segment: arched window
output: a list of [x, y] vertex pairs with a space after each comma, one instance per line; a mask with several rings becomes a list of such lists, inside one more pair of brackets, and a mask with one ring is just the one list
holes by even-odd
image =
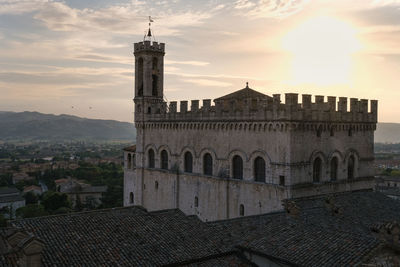
[[158, 181], [155, 181], [155, 189], [158, 190], [159, 185]]
[[134, 196], [133, 192], [130, 192], [129, 199], [129, 203], [132, 204], [134, 203]]
[[354, 177], [355, 161], [355, 159], [353, 155], [351, 155], [348, 160], [348, 166], [347, 171], [348, 175], [348, 179], [353, 179]]
[[255, 181], [260, 182], [265, 182], [266, 179], [265, 174], [265, 162], [263, 158], [261, 157], [257, 157], [254, 162], [254, 173]]
[[330, 177], [331, 181], [335, 181], [337, 180], [338, 164], [338, 159], [337, 157], [333, 157], [331, 161], [330, 168]]
[[317, 130], [317, 137], [321, 137], [322, 133], [322, 128], [320, 125]]
[[166, 150], [162, 150], [161, 155], [161, 169], [168, 169], [168, 154]]
[[157, 96], [158, 94], [158, 76], [153, 74], [152, 77], [152, 96]]
[[149, 114], [151, 114], [151, 107], [148, 107], [147, 112]]
[[318, 157], [314, 160], [313, 167], [313, 182], [320, 182], [321, 178], [322, 170], [322, 162], [320, 158]]
[[157, 58], [153, 58], [152, 75], [152, 96], [157, 96], [158, 94], [158, 74], [157, 76], [158, 70], [158, 60]]
[[334, 135], [334, 127], [331, 127], [330, 130], [330, 136], [333, 137]]
[[244, 206], [242, 203], [239, 208], [239, 212], [240, 216], [244, 216]]
[[212, 175], [213, 173], [213, 161], [212, 156], [208, 153], [206, 153], [203, 157], [203, 171], [205, 175]]
[[193, 159], [192, 155], [188, 150], [184, 155], [184, 171], [190, 173], [192, 173]]
[[143, 71], [143, 67], [144, 63], [143, 62], [143, 58], [139, 58], [138, 63], [138, 73], [136, 77], [138, 80], [137, 84], [138, 86], [138, 96], [143, 96], [143, 75], [144, 75]]
[[158, 69], [158, 60], [155, 56], [153, 59], [152, 65], [152, 69], [153, 71], [157, 71]]
[[155, 154], [153, 149], [149, 149], [148, 154], [148, 167], [150, 168], [154, 168], [155, 166]]
[[132, 168], [132, 161], [131, 154], [128, 154], [127, 159], [127, 168], [130, 169]]
[[232, 160], [233, 176], [234, 179], [243, 179], [243, 162], [242, 158], [238, 155], [235, 155]]
[[196, 196], [194, 200], [194, 206], [197, 207], [198, 207], [198, 197]]

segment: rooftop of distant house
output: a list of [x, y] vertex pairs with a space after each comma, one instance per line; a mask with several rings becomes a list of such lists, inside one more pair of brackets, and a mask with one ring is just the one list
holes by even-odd
[[21, 195], [19, 190], [17, 188], [9, 187], [1, 187], [0, 190], [0, 203], [9, 203], [21, 201], [24, 201], [24, 199]]
[[131, 146], [126, 147], [122, 150], [129, 152], [136, 152], [136, 145], [133, 145]]
[[24, 187], [24, 188], [23, 192], [25, 193], [31, 191], [37, 191], [42, 192], [42, 188], [39, 186], [33, 185], [28, 186]]

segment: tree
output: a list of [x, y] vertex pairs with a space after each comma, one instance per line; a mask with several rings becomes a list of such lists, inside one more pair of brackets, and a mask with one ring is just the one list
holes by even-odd
[[27, 192], [24, 197], [25, 197], [26, 204], [36, 204], [38, 201], [38, 196], [34, 193], [30, 191], [31, 192]]
[[44, 207], [42, 205], [34, 204], [29, 204], [29, 205], [17, 209], [16, 212], [17, 217], [22, 218], [28, 218], [44, 216], [48, 215], [49, 213], [45, 211]]
[[7, 221], [2, 213], [1, 215], [0, 213], [0, 227], [6, 227], [7, 225]]
[[71, 211], [71, 209], [66, 207], [60, 207], [60, 208], [54, 211], [53, 214], [65, 214]]
[[76, 197], [76, 201], [74, 209], [76, 211], [82, 211], [83, 209], [83, 205], [80, 198], [79, 194], [77, 194]]
[[51, 212], [53, 212], [57, 210], [62, 207], [70, 208], [71, 204], [66, 194], [57, 192], [56, 192], [49, 191], [44, 194], [42, 203], [46, 211]]
[[0, 187], [7, 187], [12, 185], [13, 184], [12, 179], [12, 173], [5, 173], [0, 175]]

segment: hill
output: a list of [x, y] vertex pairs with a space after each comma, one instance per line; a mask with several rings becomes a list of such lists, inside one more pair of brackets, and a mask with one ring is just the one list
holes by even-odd
[[[60, 115], [44, 114], [36, 112], [14, 112], [0, 111], [0, 140], [56, 140], [95, 140], [100, 141], [123, 140], [134, 141], [136, 136], [136, 131], [132, 123], [122, 122], [111, 120], [105, 120], [81, 118], [76, 116], [66, 115]], [[384, 143], [400, 143], [400, 123], [378, 123], [375, 135], [375, 142]]]
[[122, 122], [111, 120], [103, 120], [82, 118], [75, 116], [61, 114], [63, 115], [44, 114], [36, 112], [10, 112], [0, 111], [0, 140], [4, 141], [11, 140], [46, 140], [50, 141], [75, 140], [88, 140], [101, 141], [124, 140], [135, 140], [136, 132], [133, 123]]

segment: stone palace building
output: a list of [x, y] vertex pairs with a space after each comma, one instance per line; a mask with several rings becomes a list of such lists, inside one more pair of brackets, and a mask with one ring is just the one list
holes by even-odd
[[169, 209], [179, 209], [187, 215], [197, 215], [202, 221], [213, 221], [283, 210], [282, 201], [288, 199], [372, 188], [374, 184], [373, 162], [374, 158], [373, 143], [377, 120], [377, 101], [333, 96], [315, 96], [313, 101], [311, 95], [302, 94], [300, 103], [298, 94], [286, 93], [283, 100], [280, 94], [266, 95], [250, 88], [247, 83], [245, 88], [215, 99], [196, 100], [167, 103], [164, 99], [164, 66], [165, 44], [146, 39], [134, 44], [135, 66], [135, 108], [134, 119], [137, 132], [136, 145], [125, 149], [124, 206], [139, 205], [150, 211]]

